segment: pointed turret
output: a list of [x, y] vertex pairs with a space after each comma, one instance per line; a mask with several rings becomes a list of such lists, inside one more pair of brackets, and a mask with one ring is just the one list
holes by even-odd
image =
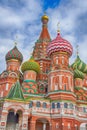
[[47, 74], [50, 70], [50, 59], [47, 54], [47, 47], [49, 43], [51, 40], [48, 30], [47, 26], [49, 19], [47, 15], [45, 14], [41, 17], [42, 25], [42, 30], [38, 40], [36, 41], [35, 46], [33, 51], [33, 55], [34, 59], [38, 62], [40, 66], [40, 70], [41, 70], [39, 74], [37, 76], [38, 83], [39, 89], [42, 94], [42, 88], [40, 88], [43, 84], [45, 84], [43, 88], [43, 92], [47, 92], [47, 88], [48, 80], [47, 82], [48, 76], [48, 74]]
[[42, 29], [39, 39], [41, 41], [45, 40], [43, 41], [50, 41], [50, 36], [48, 31], [47, 24], [49, 20], [48, 16], [45, 14], [44, 14], [41, 19], [42, 23]]
[[7, 99], [18, 99], [23, 100], [24, 99], [22, 91], [21, 86], [18, 80], [12, 87], [7, 97]]
[[44, 59], [48, 58], [46, 50], [48, 44], [51, 40], [50, 36], [48, 31], [47, 24], [49, 20], [48, 16], [45, 14], [41, 17], [42, 25], [42, 30], [38, 40], [37, 41], [34, 48], [33, 55], [36, 61], [36, 59], [44, 58]]

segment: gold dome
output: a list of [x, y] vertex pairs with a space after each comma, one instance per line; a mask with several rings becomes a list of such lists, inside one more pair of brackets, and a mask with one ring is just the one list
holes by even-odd
[[44, 20], [49, 20], [49, 17], [45, 14], [44, 14], [41, 19]]

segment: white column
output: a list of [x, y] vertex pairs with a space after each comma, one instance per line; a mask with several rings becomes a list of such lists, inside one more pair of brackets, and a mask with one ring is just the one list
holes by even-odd
[[23, 113], [22, 126], [22, 130], [28, 130], [28, 114], [25, 114]]
[[6, 90], [8, 90], [9, 86], [8, 82], [6, 85]]
[[0, 124], [0, 128], [3, 130], [7, 129], [6, 128], [7, 120], [8, 112], [4, 110], [3, 111], [1, 117]]
[[3, 92], [2, 90], [0, 98], [1, 97], [3, 97]]
[[43, 130], [46, 130], [46, 123], [43, 123]]

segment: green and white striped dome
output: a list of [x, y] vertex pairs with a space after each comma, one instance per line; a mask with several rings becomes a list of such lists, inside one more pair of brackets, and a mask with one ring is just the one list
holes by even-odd
[[73, 69], [77, 69], [76, 68], [80, 71], [84, 73], [87, 73], [87, 65], [81, 60], [79, 56], [77, 56], [77, 58], [73, 64], [71, 66]]
[[80, 71], [77, 69], [75, 69], [74, 72], [74, 78], [77, 78], [84, 79], [84, 73]]

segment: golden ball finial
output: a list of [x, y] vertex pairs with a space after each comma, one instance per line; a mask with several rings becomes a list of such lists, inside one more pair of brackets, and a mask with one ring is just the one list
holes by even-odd
[[44, 12], [44, 14], [41, 19], [42, 20], [49, 20], [49, 18], [46, 14], [46, 12]]
[[60, 22], [57, 23], [57, 29], [58, 27], [57, 32], [60, 33]]

